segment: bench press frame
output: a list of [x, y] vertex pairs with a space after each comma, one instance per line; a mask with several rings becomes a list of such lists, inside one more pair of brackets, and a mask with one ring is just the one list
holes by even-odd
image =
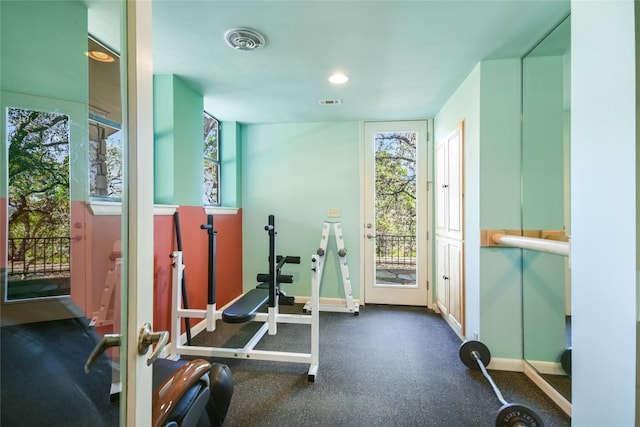
[[[309, 364], [308, 381], [313, 383], [318, 372], [319, 362], [319, 260], [317, 255], [312, 255], [311, 294], [310, 301], [312, 314], [284, 314], [279, 312], [276, 284], [275, 228], [273, 215], [269, 215], [269, 225], [265, 227], [270, 236], [269, 261], [270, 271], [268, 313], [258, 312], [251, 321], [263, 322], [262, 326], [242, 348], [236, 348], [184, 345], [181, 332], [182, 318], [197, 318], [206, 320], [206, 331], [211, 332], [216, 330], [216, 320], [222, 320], [222, 314], [225, 308], [242, 298], [243, 294], [221, 309], [217, 309], [215, 299], [215, 233], [213, 229], [213, 215], [208, 215], [208, 225], [200, 228], [208, 228], [210, 253], [209, 266], [209, 296], [206, 309], [185, 309], [182, 305], [182, 290], [180, 286], [185, 267], [182, 262], [182, 251], [174, 251], [171, 256], [173, 260], [172, 289], [172, 316], [171, 341], [168, 346], [169, 358], [178, 359], [183, 355], [192, 356], [261, 360]], [[309, 353], [262, 350], [256, 350], [255, 347], [266, 334], [277, 335], [277, 323], [308, 324], [311, 328], [311, 347]]]

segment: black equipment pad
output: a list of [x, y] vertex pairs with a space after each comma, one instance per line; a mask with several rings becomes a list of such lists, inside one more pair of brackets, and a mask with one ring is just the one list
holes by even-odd
[[223, 311], [222, 316], [222, 321], [229, 323], [242, 323], [252, 320], [259, 308], [267, 302], [269, 298], [269, 289], [254, 288], [245, 294], [233, 304]]

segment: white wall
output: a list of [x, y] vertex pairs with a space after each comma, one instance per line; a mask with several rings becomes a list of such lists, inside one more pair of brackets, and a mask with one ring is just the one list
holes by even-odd
[[572, 194], [571, 199], [572, 251], [573, 373], [573, 424], [577, 426], [634, 426], [636, 398], [636, 295], [637, 291], [636, 244], [636, 84], [634, 1], [573, 1], [572, 5], [572, 85], [571, 172]]

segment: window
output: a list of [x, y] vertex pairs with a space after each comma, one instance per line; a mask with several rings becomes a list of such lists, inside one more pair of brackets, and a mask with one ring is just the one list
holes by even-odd
[[206, 112], [204, 112], [204, 174], [203, 197], [203, 202], [205, 206], [220, 205], [220, 173], [219, 124], [218, 120]]
[[93, 199], [104, 199], [117, 201], [121, 200], [122, 194], [123, 166], [122, 161], [122, 133], [115, 123], [111, 125], [103, 123], [98, 117], [94, 120], [89, 119], [89, 124], [90, 194]]
[[122, 193], [123, 167], [122, 155], [123, 145], [121, 127], [120, 72], [120, 62], [118, 54], [93, 38], [89, 36], [87, 55], [90, 59], [88, 64], [89, 70], [89, 193], [92, 200], [121, 201]]

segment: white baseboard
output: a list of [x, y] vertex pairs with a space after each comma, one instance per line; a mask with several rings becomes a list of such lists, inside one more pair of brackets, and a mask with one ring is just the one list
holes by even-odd
[[518, 372], [524, 372], [524, 362], [520, 359], [496, 358], [491, 358], [489, 365], [486, 367], [489, 369], [505, 371]]
[[[346, 306], [347, 304], [345, 298], [332, 298], [322, 297], [319, 299], [320, 305]], [[294, 303], [306, 304], [310, 300], [309, 296], [300, 297], [302, 296], [294, 296]], [[363, 305], [358, 299], [354, 299], [354, 304]]]
[[[497, 358], [492, 358], [487, 368], [494, 370], [522, 372], [536, 384], [541, 390], [569, 416], [571, 416], [572, 405], [568, 400], [540, 376], [539, 372], [527, 361], [517, 359]], [[545, 368], [552, 369], [553, 363], [543, 362]], [[564, 371], [562, 371], [561, 375], [564, 375]]]
[[572, 408], [572, 404], [561, 394], [546, 381], [539, 374], [532, 366], [525, 362], [524, 365], [524, 373], [555, 403], [569, 416], [571, 416]]
[[559, 362], [540, 361], [536, 361], [527, 359], [527, 361], [537, 372], [541, 374], [556, 375], [566, 375], [566, 373]]

